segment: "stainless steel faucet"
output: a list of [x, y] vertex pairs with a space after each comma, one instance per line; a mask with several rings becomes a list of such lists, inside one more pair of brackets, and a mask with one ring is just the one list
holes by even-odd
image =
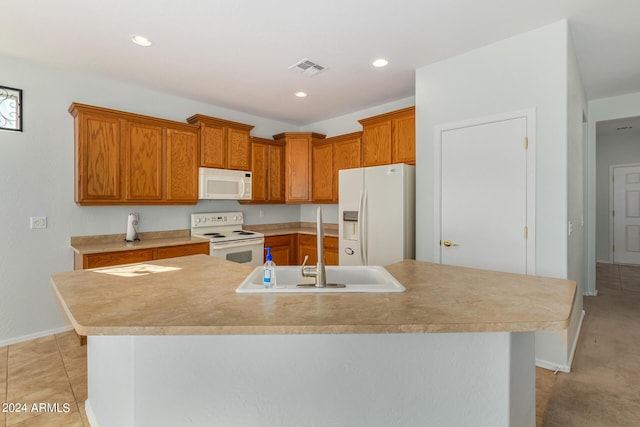
[[309, 266], [305, 266], [309, 256], [305, 256], [301, 269], [301, 273], [303, 277], [315, 277], [315, 287], [327, 287], [326, 278], [326, 272], [324, 262], [323, 244], [324, 234], [321, 206], [317, 208], [316, 230], [317, 244], [317, 256], [318, 260], [315, 267]]
[[298, 287], [314, 287], [323, 288], [327, 287], [338, 288], [344, 288], [346, 285], [338, 284], [327, 284], [326, 279], [326, 273], [324, 261], [323, 243], [324, 239], [324, 230], [322, 218], [322, 213], [321, 206], [317, 208], [316, 230], [317, 246], [317, 254], [318, 260], [315, 267], [309, 266], [305, 266], [309, 256], [305, 256], [301, 268], [301, 273], [303, 277], [314, 277], [315, 281], [315, 284], [299, 284]]

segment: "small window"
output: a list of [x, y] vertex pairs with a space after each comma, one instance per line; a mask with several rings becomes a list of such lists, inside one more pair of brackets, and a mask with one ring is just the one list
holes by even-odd
[[22, 131], [22, 90], [3, 86], [0, 86], [0, 130]]

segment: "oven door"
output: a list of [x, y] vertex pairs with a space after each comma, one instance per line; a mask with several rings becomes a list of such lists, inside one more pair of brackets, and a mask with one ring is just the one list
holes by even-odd
[[210, 255], [222, 259], [252, 266], [259, 266], [263, 264], [264, 244], [264, 239], [260, 238], [256, 239], [247, 239], [238, 241], [224, 242], [211, 242]]

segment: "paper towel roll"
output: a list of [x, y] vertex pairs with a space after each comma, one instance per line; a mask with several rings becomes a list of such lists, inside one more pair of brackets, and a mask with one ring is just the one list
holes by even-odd
[[138, 224], [137, 215], [132, 213], [128, 215], [127, 227], [127, 231], [125, 240], [131, 242], [137, 240], [139, 240], [135, 226]]

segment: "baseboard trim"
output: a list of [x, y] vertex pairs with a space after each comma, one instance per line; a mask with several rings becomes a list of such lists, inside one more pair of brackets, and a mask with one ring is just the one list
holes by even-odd
[[0, 341], [0, 347], [6, 346], [23, 342], [47, 336], [53, 335], [59, 333], [66, 332], [74, 328], [70, 325], [64, 327], [43, 331], [39, 332], [18, 337], [12, 338], [6, 340]]
[[580, 316], [579, 322], [573, 343], [571, 351], [569, 355], [569, 359], [568, 363], [569, 367], [569, 372], [575, 355], [575, 354], [583, 323], [584, 318], [586, 313], [585, 310], [582, 310]]
[[87, 417], [88, 422], [89, 420], [89, 425], [92, 427], [99, 427], [99, 423], [98, 423], [94, 413], [91, 405], [89, 400], [88, 398], [85, 402], [84, 407], [85, 405], [85, 410]]
[[555, 372], [559, 371], [562, 372], [569, 373], [571, 368], [567, 365], [560, 365], [540, 359], [536, 358], [535, 362], [536, 366], [545, 369]]
[[544, 369], [550, 370], [555, 372], [558, 371], [566, 373], [570, 373], [572, 364], [580, 335], [583, 322], [586, 313], [582, 309], [580, 316], [578, 327], [572, 344], [572, 348], [569, 354], [568, 364], [563, 365], [559, 365], [542, 359], [536, 358], [535, 362], [536, 366], [540, 367]]

